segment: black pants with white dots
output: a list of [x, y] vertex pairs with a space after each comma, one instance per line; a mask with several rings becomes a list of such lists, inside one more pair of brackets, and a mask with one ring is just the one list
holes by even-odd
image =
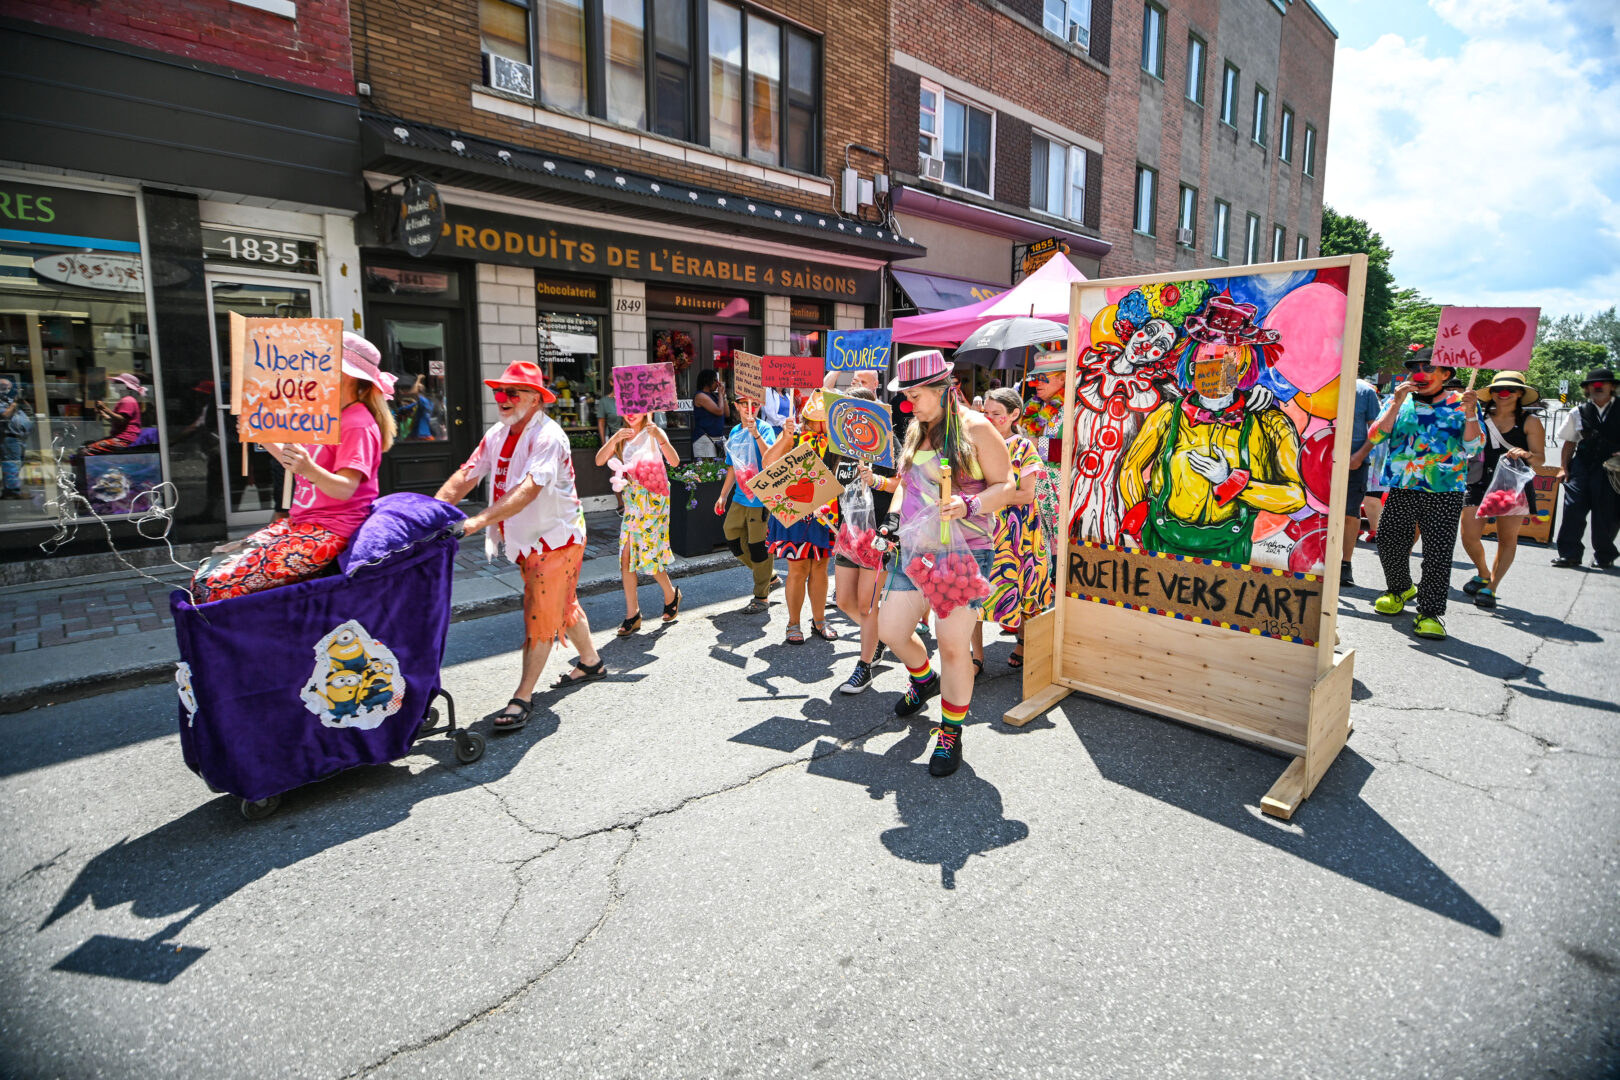
[[1418, 614], [1439, 618], [1445, 613], [1449, 593], [1451, 566], [1460, 519], [1466, 496], [1466, 492], [1438, 493], [1404, 489], [1390, 489], [1377, 534], [1377, 550], [1385, 576], [1387, 590], [1399, 594], [1411, 587], [1410, 558], [1419, 527], [1422, 535], [1422, 578], [1417, 597]]

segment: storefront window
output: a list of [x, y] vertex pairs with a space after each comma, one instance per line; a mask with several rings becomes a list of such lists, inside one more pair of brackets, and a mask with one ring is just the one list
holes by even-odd
[[[543, 312], [538, 315], [538, 360], [558, 398], [549, 408], [550, 415], [572, 433], [594, 433], [596, 413], [595, 403], [602, 393], [612, 393], [612, 386], [604, 386], [605, 368], [603, 357], [602, 317], [588, 314]], [[575, 438], [576, 448], [583, 444]]]
[[448, 439], [446, 391], [446, 327], [442, 321], [413, 321], [385, 319], [382, 352], [387, 370], [396, 376], [395, 395], [390, 403], [397, 427], [397, 437], [400, 442], [442, 442]]
[[[107, 518], [138, 511], [164, 479], [155, 412], [152, 357], [145, 301], [145, 283], [132, 198], [6, 182], [11, 207], [33, 206], [39, 209], [28, 230], [0, 229], [0, 481], [0, 527], [40, 525], [55, 515], [50, 505], [59, 498], [58, 469], [72, 480], [95, 512]], [[52, 244], [51, 233], [71, 234]]]

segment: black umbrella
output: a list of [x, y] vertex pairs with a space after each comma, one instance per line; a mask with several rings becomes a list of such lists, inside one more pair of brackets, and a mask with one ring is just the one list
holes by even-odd
[[1029, 352], [1034, 346], [1052, 342], [1067, 342], [1068, 329], [1066, 324], [1033, 317], [1011, 317], [990, 322], [977, 329], [959, 345], [954, 354], [954, 362], [972, 364], [994, 368], [1015, 369], [1027, 366]]

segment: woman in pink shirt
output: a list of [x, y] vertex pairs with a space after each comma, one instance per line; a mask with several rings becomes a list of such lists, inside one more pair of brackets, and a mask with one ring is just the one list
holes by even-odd
[[124, 391], [116, 405], [110, 410], [101, 400], [94, 404], [94, 412], [109, 425], [108, 437], [86, 444], [82, 450], [83, 455], [100, 455], [123, 449], [133, 444], [141, 431], [142, 408], [141, 401], [147, 396], [148, 390], [135, 375], [121, 372], [108, 378], [109, 389], [120, 388]]
[[393, 394], [394, 377], [380, 370], [380, 353], [360, 335], [346, 332], [343, 336], [340, 442], [335, 445], [267, 444], [267, 448], [296, 479], [290, 514], [234, 544], [224, 545], [200, 565], [192, 582], [198, 605], [309, 579], [334, 562], [367, 514], [377, 494], [381, 455], [392, 447], [396, 432], [395, 420], [386, 402]]

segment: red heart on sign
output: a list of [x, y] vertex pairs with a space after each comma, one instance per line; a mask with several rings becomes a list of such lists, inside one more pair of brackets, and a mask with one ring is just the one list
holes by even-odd
[[785, 488], [784, 493], [791, 501], [807, 503], [812, 499], [815, 489], [814, 481], [805, 480], [790, 485]]
[[1481, 362], [1487, 363], [1507, 353], [1522, 341], [1527, 330], [1525, 322], [1516, 316], [1499, 321], [1486, 319], [1475, 323], [1468, 331], [1469, 342], [1479, 351]]

